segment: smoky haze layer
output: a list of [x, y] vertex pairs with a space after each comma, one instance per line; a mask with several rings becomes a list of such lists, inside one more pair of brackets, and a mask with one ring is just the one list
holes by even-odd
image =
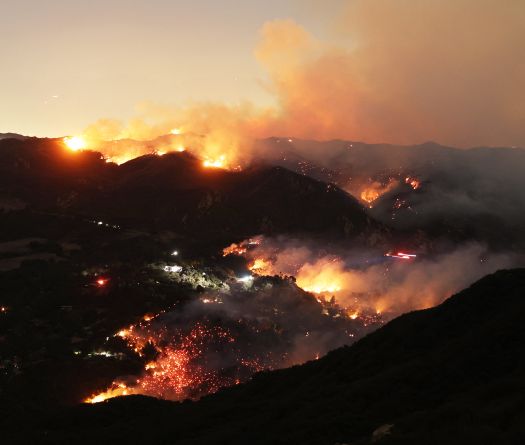
[[424, 245], [414, 246], [412, 250], [404, 250], [410, 254], [414, 254], [414, 258], [405, 259], [386, 256], [384, 250], [354, 245], [334, 245], [309, 239], [287, 238], [282, 236], [275, 238], [261, 238], [257, 245], [249, 246], [244, 254], [253, 272], [262, 275], [285, 275], [294, 276], [299, 287], [325, 299], [334, 298], [336, 303], [358, 317], [361, 312], [377, 312], [390, 319], [403, 313], [434, 306], [485, 275], [501, 269], [524, 264], [524, 257], [511, 252], [494, 252], [484, 244], [468, 242], [452, 247], [446, 245], [429, 247]]
[[520, 0], [424, 0], [420, 1], [355, 0], [342, 2], [320, 38], [293, 20], [277, 20], [263, 24], [254, 54], [266, 73], [261, 85], [274, 96], [274, 105], [263, 109], [249, 102], [233, 105], [217, 103], [194, 103], [179, 108], [144, 102], [139, 106], [136, 117], [125, 123], [112, 119], [102, 119], [86, 129], [85, 136], [94, 143], [103, 140], [126, 139], [151, 140], [176, 128], [187, 134], [200, 135], [200, 142], [189, 141], [206, 159], [226, 156], [230, 165], [235, 166], [253, 160], [252, 144], [255, 139], [278, 135], [323, 140], [338, 138], [376, 143], [414, 144], [431, 140], [458, 147], [487, 146], [525, 146], [525, 12], [525, 4]]
[[[370, 215], [391, 227], [406, 232], [405, 237], [414, 237], [420, 231], [430, 238], [443, 237], [460, 243], [468, 238], [489, 244], [495, 249], [524, 251], [525, 215], [521, 210], [525, 205], [525, 150], [516, 148], [480, 148], [461, 150], [430, 143], [414, 146], [399, 146], [384, 144], [369, 145], [364, 143], [338, 140], [322, 142], [293, 139], [274, 138], [258, 141], [255, 147], [256, 155], [264, 156], [271, 162], [321, 180], [334, 183], [359, 199], [369, 208]], [[371, 195], [369, 202], [363, 199]]]

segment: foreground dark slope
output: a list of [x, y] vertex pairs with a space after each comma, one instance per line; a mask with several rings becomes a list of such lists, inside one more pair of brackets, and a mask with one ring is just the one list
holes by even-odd
[[174, 404], [140, 397], [125, 398], [94, 406], [82, 406], [53, 413], [18, 413], [25, 427], [21, 430], [12, 416], [4, 418], [4, 436], [9, 442], [38, 443], [87, 443], [256, 444], [333, 444], [337, 442], [357, 444], [371, 443], [373, 431], [386, 424], [393, 424], [392, 433], [379, 439], [383, 444], [522, 444], [525, 440], [525, 358], [523, 351], [525, 336], [525, 269], [499, 272], [482, 280], [435, 308], [402, 316], [352, 346], [334, 351], [324, 358], [299, 367], [259, 375], [250, 383], [226, 390], [195, 403]]

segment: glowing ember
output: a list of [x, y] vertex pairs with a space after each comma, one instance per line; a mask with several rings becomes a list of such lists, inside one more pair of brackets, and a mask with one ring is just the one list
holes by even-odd
[[103, 287], [107, 284], [109, 280], [105, 278], [100, 278], [96, 280], [96, 282], [97, 286], [102, 287]]
[[77, 151], [85, 149], [87, 146], [87, 144], [83, 138], [78, 136], [75, 136], [71, 137], [65, 137], [63, 140], [64, 144], [71, 150], [73, 151]]
[[421, 185], [419, 180], [415, 178], [409, 176], [405, 178], [405, 183], [409, 185], [415, 190], [419, 189]]
[[[220, 342], [227, 344], [236, 342], [228, 331], [220, 327], [208, 327], [198, 322], [187, 334], [181, 331], [174, 332], [169, 345], [164, 341], [162, 336], [164, 332], [130, 330], [122, 330], [116, 335], [127, 340], [128, 346], [141, 355], [144, 348], [148, 345], [153, 346], [158, 354], [156, 361], [145, 364], [143, 376], [131, 383], [113, 382], [110, 388], [85, 400], [86, 403], [98, 403], [114, 397], [133, 394], [141, 394], [168, 399], [179, 400], [186, 398], [197, 398], [202, 395], [215, 392], [222, 387], [232, 385], [239, 381], [237, 377], [220, 376], [218, 370], [210, 369], [202, 358], [208, 346]], [[254, 371], [259, 370], [254, 364], [250, 364]], [[248, 367], [241, 359], [240, 365]]]
[[170, 133], [173, 135], [181, 135], [182, 133], [182, 129], [178, 128], [175, 128], [170, 131]]

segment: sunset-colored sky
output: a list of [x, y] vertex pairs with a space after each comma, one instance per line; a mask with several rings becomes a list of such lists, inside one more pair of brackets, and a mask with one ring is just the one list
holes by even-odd
[[272, 99], [259, 84], [264, 74], [253, 55], [260, 27], [268, 20], [293, 17], [315, 29], [323, 22], [315, 7], [297, 0], [118, 0], [3, 0], [0, 5], [0, 52], [2, 63], [0, 74], [0, 132], [14, 131], [26, 134], [54, 136], [78, 132], [100, 117], [126, 118], [132, 115], [137, 104], [144, 101], [175, 105], [190, 101], [210, 100], [231, 103], [247, 99], [257, 103], [268, 103]]
[[430, 140], [454, 146], [525, 146], [525, 0], [181, 0], [3, 0], [0, 7], [0, 53], [3, 67], [0, 71], [0, 132], [13, 131], [31, 135], [48, 136], [78, 134], [90, 126], [90, 134], [111, 139], [131, 137], [142, 139], [155, 136], [179, 123], [196, 134], [221, 134], [220, 140], [232, 146], [246, 147], [250, 138], [280, 135], [320, 139], [341, 138], [368, 142], [419, 143]]

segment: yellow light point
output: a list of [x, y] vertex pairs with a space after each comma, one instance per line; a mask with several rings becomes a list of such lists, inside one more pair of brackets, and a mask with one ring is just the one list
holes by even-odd
[[85, 141], [82, 137], [76, 136], [72, 136], [74, 137], [66, 137], [62, 140], [68, 148], [73, 151], [77, 151], [85, 149], [87, 145]]
[[170, 131], [170, 133], [173, 135], [178, 135], [182, 134], [182, 129], [178, 128], [175, 128]]
[[115, 335], [120, 337], [122, 338], [125, 338], [130, 334], [128, 330], [122, 329], [124, 330], [121, 330]]
[[185, 147], [183, 146], [179, 146], [177, 149], [178, 152], [182, 152], [186, 151]]

